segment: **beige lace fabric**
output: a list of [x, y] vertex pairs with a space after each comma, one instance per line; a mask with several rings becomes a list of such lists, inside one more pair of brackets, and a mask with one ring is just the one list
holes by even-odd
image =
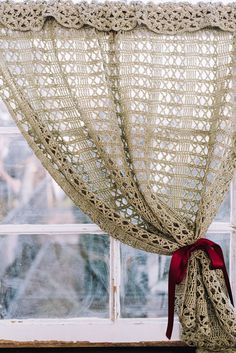
[[[96, 223], [106, 232], [128, 245], [154, 253], [169, 255], [181, 247], [192, 243], [204, 236], [218, 209], [229, 186], [236, 165], [235, 58], [236, 5], [188, 4], [164, 4], [160, 5], [136, 3], [125, 4], [121, 2], [98, 4], [59, 2], [50, 3], [40, 2], [18, 4], [3, 1], [0, 5], [0, 93], [26, 140], [44, 166], [70, 197]], [[208, 257], [203, 251], [197, 251], [191, 257], [185, 281], [178, 286], [178, 313], [183, 329], [182, 338], [187, 344], [197, 346], [200, 352], [236, 352], [236, 315], [227, 295], [221, 270], [210, 270]]]

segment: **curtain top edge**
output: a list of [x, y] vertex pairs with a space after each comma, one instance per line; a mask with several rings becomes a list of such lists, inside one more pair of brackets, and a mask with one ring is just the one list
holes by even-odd
[[142, 24], [155, 33], [174, 34], [185, 32], [193, 32], [208, 27], [213, 27], [224, 31], [228, 31], [232, 32], [236, 31], [236, 1], [228, 4], [216, 3], [206, 3], [200, 2], [196, 4], [191, 4], [187, 2], [175, 3], [168, 2], [158, 4], [150, 2], [145, 4], [139, 1], [135, 2], [125, 3], [121, 1], [99, 3], [94, 1], [90, 3], [84, 1], [76, 4], [69, 0], [58, 0], [54, 1], [27, 1], [23, 2], [7, 1], [0, 2], [0, 24], [4, 27], [14, 30], [23, 31], [38, 31], [42, 29], [44, 24], [49, 18], [53, 18], [62, 26], [68, 28], [79, 29], [85, 26], [90, 26], [102, 31], [126, 31], [131, 30]]

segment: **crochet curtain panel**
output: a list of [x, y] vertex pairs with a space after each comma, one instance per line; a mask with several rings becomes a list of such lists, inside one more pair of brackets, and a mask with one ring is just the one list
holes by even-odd
[[236, 352], [236, 315], [230, 299], [230, 291], [220, 249], [215, 243], [204, 241], [206, 232], [216, 213], [230, 184], [236, 164], [236, 118], [235, 114], [236, 90], [235, 72], [236, 52], [236, 5], [172, 3], [165, 4], [109, 2], [105, 3], [35, 2], [24, 3], [0, 2], [0, 94], [21, 132], [40, 161], [73, 201], [79, 207], [108, 234], [129, 245], [149, 252], [174, 256], [170, 271], [169, 338], [171, 334], [173, 299], [176, 284], [176, 307], [182, 327], [182, 338], [187, 344], [197, 346], [200, 352]]

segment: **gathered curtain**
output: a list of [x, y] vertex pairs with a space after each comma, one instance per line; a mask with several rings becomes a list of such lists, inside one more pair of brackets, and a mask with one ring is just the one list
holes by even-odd
[[131, 246], [158, 254], [171, 255], [183, 249], [189, 249], [183, 278], [176, 287], [176, 307], [182, 327], [182, 338], [187, 344], [197, 346], [200, 352], [236, 352], [236, 315], [228, 293], [224, 272], [219, 267], [212, 268], [212, 260], [204, 247], [188, 248], [204, 237], [227, 191], [236, 166], [236, 79], [235, 75], [236, 49], [236, 5], [171, 3], [157, 5], [153, 4], [110, 2], [102, 4], [96, 3], [82, 3], [63, 2], [36, 2], [22, 3], [0, 2], [0, 94], [19, 128], [29, 145], [45, 167], [70, 198], [106, 232], [117, 239]]

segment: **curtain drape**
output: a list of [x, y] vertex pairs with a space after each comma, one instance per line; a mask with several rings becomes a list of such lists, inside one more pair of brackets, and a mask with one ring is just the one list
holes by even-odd
[[[203, 238], [219, 207], [229, 186], [236, 165], [235, 58], [236, 5], [188, 4], [164, 4], [160, 5], [136, 3], [125, 4], [121, 2], [98, 4], [59, 2], [50, 3], [40, 2], [19, 3], [3, 2], [0, 6], [0, 94], [29, 145], [48, 171], [74, 202], [78, 206], [107, 233], [125, 243], [150, 252], [169, 255]], [[189, 257], [183, 281], [177, 285], [176, 308], [183, 328], [182, 338], [187, 344], [197, 346], [200, 352], [236, 352], [236, 314], [228, 296], [222, 269], [212, 269], [208, 252], [197, 248]]]

